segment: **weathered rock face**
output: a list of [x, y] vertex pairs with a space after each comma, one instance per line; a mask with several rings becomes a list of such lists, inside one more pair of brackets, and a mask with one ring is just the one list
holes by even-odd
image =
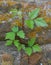
[[[0, 24], [0, 35], [1, 35], [0, 38], [2, 40], [5, 37], [5, 34], [6, 32], [10, 31], [11, 25], [10, 22], [15, 21], [13, 19], [11, 19], [11, 15], [7, 14], [8, 13], [8, 10], [7, 13], [5, 11], [9, 9], [9, 6], [11, 7], [12, 5], [9, 5], [9, 6], [7, 4], [10, 4], [10, 2], [8, 3], [6, 1], [8, 1], [8, 0], [5, 1], [3, 0], [2, 2], [4, 2], [2, 3], [2, 7], [0, 7], [0, 9], [2, 13], [0, 14], [0, 22], [2, 22], [2, 24]], [[41, 7], [43, 9], [43, 11], [46, 10], [46, 15], [47, 15], [47, 17], [49, 17], [49, 19], [47, 21], [49, 20], [49, 21], [51, 20], [51, 10], [50, 10], [51, 9], [51, 1], [50, 0], [29, 0], [27, 1], [27, 0], [20, 0], [20, 1], [25, 1], [30, 3], [31, 1], [34, 1], [31, 4], [36, 4], [37, 7]], [[14, 3], [15, 1], [17, 2], [16, 0], [13, 0], [13, 1], [11, 0], [12, 2], [11, 4], [16, 4], [16, 3]], [[7, 6], [5, 6], [5, 8], [3, 7], [3, 3], [4, 3], [4, 5], [7, 5]], [[47, 31], [45, 33], [47, 32], [47, 34], [49, 34]], [[2, 11], [4, 11], [3, 13]], [[49, 38], [48, 35], [47, 36]], [[44, 36], [46, 37], [45, 35]], [[5, 14], [3, 15], [3, 14]], [[5, 23], [5, 22], [7, 22]], [[51, 29], [51, 27], [50, 28]], [[9, 1], [10, 1], [10, 0]], [[0, 1], [1, 2], [1, 1]], [[5, 3], [6, 2], [6, 3]], [[21, 3], [21, 2], [20, 2]], [[8, 9], [7, 8], [8, 8]], [[4, 12], [5, 12], [5, 13]], [[6, 20], [6, 21], [5, 21]], [[8, 22], [9, 22], [9, 23]], [[50, 30], [51, 31], [51, 30]], [[51, 33], [51, 32], [50, 32]], [[51, 36], [51, 35], [50, 36]], [[50, 37], [51, 38], [51, 37]], [[47, 40], [47, 39], [46, 40]], [[51, 40], [51, 39], [50, 40]]]
[[[22, 52], [18, 52], [17, 49], [14, 46], [10, 46], [10, 47], [5, 46], [5, 42], [4, 41], [0, 42], [0, 65], [5, 65], [5, 64], [8, 65], [10, 63], [10, 65], [29, 65], [30, 63], [31, 62], [32, 65], [32, 62], [33, 62], [33, 64], [36, 64], [40, 60], [41, 57], [41, 54], [40, 53], [34, 54], [31, 57], [29, 57], [23, 51]], [[33, 62], [33, 59], [34, 59], [35, 61]], [[34, 57], [36, 57], [34, 58]], [[29, 58], [29, 59], [28, 58]], [[32, 58], [33, 58], [33, 59]], [[35, 59], [36, 58], [36, 59]], [[32, 60], [31, 59], [32, 59]], [[7, 63], [7, 64], [6, 64]]]
[[41, 63], [44, 64], [48, 65], [49, 63], [51, 65], [51, 44], [48, 44], [44, 46], [45, 45], [42, 46], [43, 52], [44, 53], [38, 53], [32, 54], [29, 58], [23, 51], [19, 52], [17, 50], [14, 46], [8, 46], [10, 47], [5, 46], [5, 41], [1, 41], [3, 42], [0, 42], [0, 65], [5, 65], [3, 64], [9, 65], [7, 64], [14, 65], [40, 65]]
[[8, 64], [13, 65], [13, 56], [9, 54], [3, 54], [1, 60], [1, 65], [10, 65]]
[[[14, 65], [20, 65], [20, 59], [21, 57], [20, 56], [21, 56], [19, 51], [19, 52], [15, 49], [15, 47], [12, 46], [12, 47], [7, 47], [5, 46], [5, 42], [0, 42], [0, 65], [2, 65], [2, 59], [3, 59], [4, 62], [4, 58], [6, 59], [6, 61], [10, 61], [10, 59], [9, 58], [11, 58], [11, 61], [12, 61], [12, 58], [14, 60]], [[12, 55], [12, 57], [9, 57], [9, 55]], [[7, 55], [3, 55], [3, 54], [7, 54]], [[2, 56], [2, 59], [1, 59]], [[14, 59], [13, 58], [14, 58]], [[8, 59], [8, 60], [7, 59]], [[10, 64], [11, 65], [11, 64]]]
[[[43, 56], [40, 55], [42, 54], [34, 54], [30, 57], [29, 57], [25, 54], [23, 53], [25, 52], [18, 52], [16, 48], [13, 46], [7, 47], [5, 46], [5, 42], [3, 41], [1, 42], [0, 43], [0, 65], [4, 65], [2, 63], [3, 61], [2, 60], [3, 54], [8, 54], [8, 56], [6, 57], [7, 56], [3, 55], [7, 58], [9, 55], [13, 55], [12, 56], [11, 59], [13, 60], [10, 61], [10, 59], [8, 63], [10, 64], [11, 63], [11, 64], [11, 65], [12, 65], [12, 64], [11, 62], [13, 62], [11, 61], [15, 61], [13, 63], [13, 65], [34, 65], [40, 60], [41, 56], [42, 58], [39, 64], [40, 65], [40, 64], [43, 65], [41, 64], [47, 65], [51, 65], [51, 44], [47, 44], [49, 45], [42, 46], [42, 48], [44, 52], [43, 51]], [[43, 10], [46, 10], [46, 14], [50, 19], [51, 17], [51, 0], [14, 0], [15, 1], [21, 1], [30, 2], [28, 3], [32, 2], [32, 4], [36, 4], [37, 6], [38, 7], [43, 6], [40, 8], [43, 8]], [[10, 31], [11, 25], [10, 23], [4, 23], [5, 21], [4, 22], [5, 18], [4, 18], [3, 22], [2, 20], [3, 23], [1, 24], [0, 25], [0, 40], [2, 37], [2, 39], [5, 37], [5, 33], [9, 31]], [[42, 35], [44, 40], [41, 40], [39, 40], [40, 43], [40, 41], [44, 43], [44, 41], [45, 39], [47, 41], [49, 38], [50, 42], [51, 43], [51, 28], [49, 31], [48, 29], [48, 33], [45, 29], [46, 36], [43, 31], [42, 34]], [[0, 6], [0, 10], [2, 10], [0, 13], [0, 15], [4, 13], [5, 11], [8, 12], [8, 10], [4, 10], [8, 8], [7, 7], [2, 9]], [[9, 0], [0, 0], [0, 2], [2, 1], [6, 2], [4, 1], [11, 1]], [[12, 1], [14, 1], [12, 0], [10, 0]], [[8, 62], [4, 62], [6, 63]], [[5, 2], [5, 4], [6, 4], [6, 3]], [[2, 11], [3, 11], [3, 12], [2, 13]], [[43, 35], [44, 35], [45, 36], [43, 36]], [[12, 58], [15, 58], [13, 59]], [[35, 59], [34, 60], [34, 58], [35, 58]], [[36, 60], [36, 58], [37, 58], [37, 59]], [[5, 65], [6, 65], [7, 64], [5, 64]], [[37, 65], [38, 65], [38, 64], [37, 63]]]

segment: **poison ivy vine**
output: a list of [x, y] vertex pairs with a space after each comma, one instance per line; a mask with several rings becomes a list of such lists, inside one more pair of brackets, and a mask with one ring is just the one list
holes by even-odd
[[[48, 26], [44, 19], [42, 17], [38, 17], [40, 10], [39, 8], [35, 8], [33, 11], [29, 12], [28, 13], [28, 19], [24, 20], [24, 22], [28, 28], [33, 29], [35, 26], [40, 27], [47, 27]], [[13, 9], [9, 12], [12, 12], [13, 16], [13, 17], [17, 15], [19, 18], [19, 19], [23, 17], [22, 16], [23, 12], [21, 11], [16, 10], [18, 9]]]
[[40, 10], [41, 9], [37, 8], [36, 9], [28, 13], [29, 18], [26, 20], [25, 21], [26, 25], [31, 29], [32, 29], [36, 26], [33, 25], [36, 25], [38, 27], [47, 27], [48, 26], [44, 19], [40, 17], [41, 18], [38, 17]]
[[14, 26], [11, 30], [13, 31], [6, 33], [6, 37], [4, 38], [8, 41], [6, 41], [6, 45], [9, 46], [13, 44], [14, 44], [14, 46], [19, 50], [17, 51], [21, 51], [22, 48], [25, 52], [25, 54], [26, 52], [28, 56], [29, 54], [29, 56], [34, 52], [40, 52], [41, 50], [40, 46], [37, 44], [35, 44], [36, 38], [29, 39], [27, 43], [27, 47], [25, 44], [20, 43], [19, 39], [16, 39], [16, 36], [20, 38], [25, 39], [25, 34], [23, 30], [18, 30], [20, 29], [16, 26]]
[[[21, 43], [20, 44], [20, 39], [19, 41], [18, 37], [24, 40], [26, 38], [26, 34], [25, 34], [24, 30], [19, 30], [19, 27], [17, 26], [13, 26], [13, 29], [12, 27], [11, 32], [6, 33], [6, 37], [4, 38], [8, 41], [6, 41], [6, 45], [9, 46], [13, 44], [14, 44], [14, 46], [19, 50], [17, 51], [21, 51], [23, 49], [28, 56], [29, 54], [29, 56], [33, 53], [40, 52], [41, 51], [41, 47], [37, 44], [35, 44], [36, 40], [36, 37], [32, 38], [31, 38], [27, 41], [27, 45], [23, 44], [25, 42]], [[36, 9], [30, 12], [28, 12], [28, 18], [25, 20], [24, 18], [24, 22], [28, 28], [33, 29], [35, 27], [47, 27], [48, 26], [46, 22], [45, 22], [43, 18], [39, 17], [38, 17], [40, 10], [41, 9], [37, 8]], [[17, 9], [12, 9], [11, 11], [13, 15], [13, 17], [18, 15], [21, 19], [22, 18], [22, 14], [21, 11], [17, 11]]]

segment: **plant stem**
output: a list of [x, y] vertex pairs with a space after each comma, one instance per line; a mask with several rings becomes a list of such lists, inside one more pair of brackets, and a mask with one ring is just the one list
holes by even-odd
[[24, 32], [24, 18], [22, 14], [22, 28]]

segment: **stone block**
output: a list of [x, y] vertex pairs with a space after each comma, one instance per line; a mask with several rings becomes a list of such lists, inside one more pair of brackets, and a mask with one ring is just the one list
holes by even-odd
[[9, 54], [3, 54], [1, 60], [1, 65], [13, 65], [13, 56]]

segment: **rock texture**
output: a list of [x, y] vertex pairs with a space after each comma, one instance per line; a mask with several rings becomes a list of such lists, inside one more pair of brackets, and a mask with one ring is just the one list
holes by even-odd
[[[51, 32], [50, 31], [51, 31], [51, 29], [50, 30], [48, 30], [48, 33], [47, 32], [45, 32], [46, 33], [46, 35], [44, 34], [44, 32], [42, 32], [43, 34], [42, 35], [44, 34], [43, 39], [47, 41], [49, 39], [50, 40], [50, 44], [48, 44], [47, 45], [46, 44], [42, 46], [41, 46], [43, 50], [43, 56], [41, 56], [41, 54], [38, 53], [38, 54], [34, 54], [30, 57], [27, 56], [24, 52], [18, 52], [17, 49], [14, 46], [9, 46], [9, 47], [5, 46], [5, 41], [3, 41], [2, 42], [0, 41], [0, 65], [2, 65], [2, 57], [3, 57], [3, 54], [8, 54], [8, 57], [9, 55], [12, 55], [12, 57], [14, 58], [14, 62], [13, 62], [13, 65], [36, 65], [37, 62], [37, 65], [51, 65]], [[43, 8], [43, 10], [46, 10], [46, 14], [48, 17], [51, 18], [51, 0], [11, 0], [11, 1], [20, 1], [21, 2], [23, 1], [30, 3], [31, 2], [32, 4], [36, 4], [37, 5], [37, 7], [43, 6], [41, 8]], [[5, 37], [5, 34], [6, 32], [10, 31], [11, 26], [10, 23], [4, 23], [5, 21], [2, 21], [2, 24], [0, 24], [0, 39], [2, 38], [3, 39]], [[0, 10], [3, 10], [0, 12], [0, 15], [3, 14], [5, 11], [8, 12], [8, 10], [4, 10], [7, 9], [7, 7], [6, 8], [3, 8], [3, 9], [1, 8], [1, 6], [0, 6]], [[10, 1], [10, 0], [0, 0], [0, 3], [1, 3], [1, 1], [4, 1], [4, 5], [6, 5], [6, 2], [5, 1]], [[39, 63], [38, 61], [40, 61]], [[5, 17], [4, 20], [5, 20]], [[41, 41], [41, 40], [38, 40]], [[44, 43], [44, 41], [43, 42]], [[36, 59], [36, 58], [38, 58]], [[3, 11], [3, 12], [2, 12]], [[49, 43], [49, 42], [48, 43]], [[41, 57], [42, 57], [42, 58]], [[35, 58], [35, 59], [34, 59]], [[40, 60], [41, 59], [41, 60]]]
[[[0, 42], [0, 65], [4, 65], [4, 61], [6, 65], [7, 65], [6, 62], [10, 63], [10, 65], [12, 65], [12, 63], [13, 63], [13, 65], [29, 65], [31, 63], [32, 64], [32, 62], [33, 62], [33, 64], [36, 64], [40, 59], [41, 58], [41, 54], [38, 53], [37, 54], [33, 54], [31, 57], [28, 57], [23, 51], [22, 52], [18, 52], [17, 49], [14, 46], [10, 46], [10, 47], [5, 46], [5, 42], [4, 41]], [[33, 60], [35, 60], [34, 63]], [[34, 57], [36, 57], [36, 59]], [[14, 62], [12, 62], [14, 60]], [[30, 58], [28, 59], [28, 58]], [[33, 59], [32, 58], [33, 58]], [[32, 60], [31, 59], [32, 59]]]
[[3, 54], [1, 60], [1, 65], [10, 65], [8, 64], [13, 65], [13, 56], [9, 54]]
[[[14, 65], [20, 65], [20, 57], [21, 59], [20, 55], [21, 57], [20, 52], [16, 51], [18, 50], [14, 48], [16, 47], [10, 46], [12, 47], [7, 47], [5, 46], [5, 42], [3, 41], [4, 42], [0, 42], [0, 64], [1, 65], [2, 61], [1, 63], [2, 60], [1, 57], [4, 58], [2, 57], [4, 53], [5, 54], [8, 54], [8, 56], [11, 55], [13, 55], [14, 61]], [[7, 59], [7, 58], [6, 57], [6, 59]], [[9, 60], [10, 60], [10, 59], [9, 58]]]
[[[51, 64], [51, 44], [44, 45], [42, 46], [43, 52], [42, 53], [36, 53], [31, 55], [29, 58], [23, 51], [19, 52], [17, 50], [14, 46], [9, 46], [9, 47], [5, 46], [5, 41], [0, 41], [0, 65], [2, 65], [2, 62], [5, 60], [6, 61], [9, 63], [8, 61], [10, 61], [12, 63], [12, 61], [15, 61], [13, 62], [13, 65], [36, 65], [36, 64], [38, 65], [38, 63], [39, 63], [39, 65], [40, 65], [40, 63], [44, 64], [43, 63], [48, 63], [46, 65]], [[40, 59], [42, 59], [40, 60]], [[38, 61], [40, 61], [38, 62]], [[39, 62], [41, 62], [39, 63]], [[42, 54], [43, 54], [43, 55]]]

